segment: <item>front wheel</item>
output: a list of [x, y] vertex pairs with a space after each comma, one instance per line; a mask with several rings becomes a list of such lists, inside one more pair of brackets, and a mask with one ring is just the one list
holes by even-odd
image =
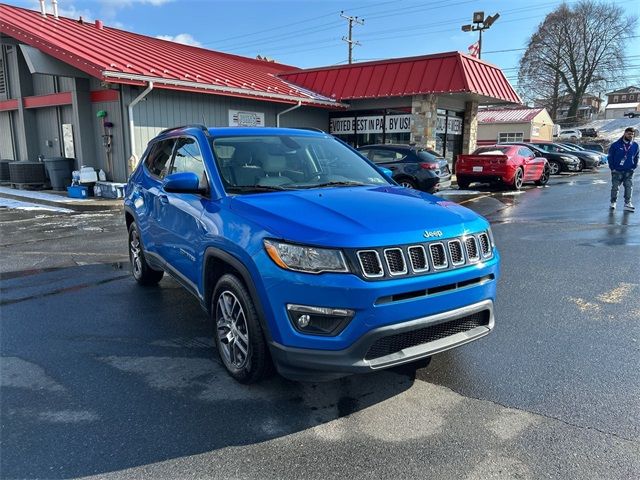
[[547, 165], [545, 165], [543, 171], [539, 180], [535, 181], [536, 186], [542, 186], [547, 184], [549, 180], [550, 174], [550, 167]]
[[561, 166], [559, 162], [554, 161], [550, 161], [549, 163], [550, 175], [558, 175], [561, 171]]
[[129, 254], [132, 273], [135, 280], [141, 285], [156, 285], [162, 278], [164, 274], [163, 270], [155, 270], [149, 266], [146, 260], [145, 253], [140, 238], [139, 229], [134, 221], [129, 228]]
[[211, 310], [216, 329], [216, 335], [215, 340], [220, 358], [230, 376], [239, 382], [245, 384], [255, 383], [265, 377], [270, 371], [271, 361], [263, 333], [253, 301], [245, 286], [235, 275], [226, 274], [221, 277], [216, 286], [212, 299], [212, 306]]
[[516, 171], [514, 178], [513, 184], [513, 188], [516, 190], [520, 190], [522, 188], [523, 182], [523, 170], [519, 167]]
[[401, 180], [399, 182], [400, 186], [411, 189], [416, 189], [417, 187], [416, 183], [409, 179], [405, 178]]

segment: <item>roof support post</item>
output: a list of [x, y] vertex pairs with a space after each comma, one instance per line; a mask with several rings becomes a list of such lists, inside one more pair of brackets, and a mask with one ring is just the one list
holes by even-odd
[[131, 155], [129, 159], [129, 174], [134, 170], [137, 165], [138, 161], [138, 157], [136, 155], [135, 130], [135, 126], [133, 114], [133, 107], [143, 99], [153, 90], [154, 86], [153, 82], [149, 81], [146, 89], [131, 102], [128, 106], [129, 127], [130, 141]]
[[295, 105], [283, 111], [278, 113], [276, 117], [276, 127], [280, 127], [280, 119], [281, 115], [288, 113], [292, 111], [301, 107], [302, 103], [301, 101], [298, 101], [297, 105]]

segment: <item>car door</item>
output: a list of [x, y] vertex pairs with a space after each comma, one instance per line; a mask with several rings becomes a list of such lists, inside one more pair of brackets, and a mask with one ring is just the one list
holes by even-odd
[[175, 139], [166, 139], [157, 142], [149, 147], [148, 155], [143, 159], [143, 179], [138, 183], [139, 194], [134, 201], [136, 209], [137, 223], [145, 250], [151, 254], [160, 254], [158, 247], [163, 241], [157, 224], [158, 208], [159, 204], [157, 195], [161, 194], [162, 181], [168, 172], [175, 142]]
[[526, 147], [520, 147], [518, 153], [522, 157], [523, 161], [524, 169], [524, 181], [533, 181], [539, 179], [542, 173], [542, 170], [544, 163], [539, 161], [533, 151]]
[[[197, 290], [198, 281], [200, 276], [201, 254], [204, 229], [200, 219], [209, 197], [205, 194], [167, 192], [162, 188], [158, 195], [157, 219], [158, 227], [161, 232], [160, 237], [164, 240], [158, 247], [161, 255], [187, 287]], [[185, 136], [177, 138], [169, 173], [194, 172], [200, 177], [200, 188], [208, 190], [208, 180], [201, 151], [196, 138], [189, 136]]]

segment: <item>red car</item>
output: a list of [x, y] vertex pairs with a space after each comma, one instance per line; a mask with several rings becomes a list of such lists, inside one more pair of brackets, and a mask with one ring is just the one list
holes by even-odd
[[459, 189], [467, 189], [472, 182], [491, 183], [501, 183], [519, 190], [524, 182], [533, 182], [537, 185], [544, 185], [549, 181], [550, 169], [546, 159], [535, 155], [533, 151], [524, 146], [499, 144], [499, 145], [484, 146], [477, 149], [470, 155], [458, 155], [455, 169]]

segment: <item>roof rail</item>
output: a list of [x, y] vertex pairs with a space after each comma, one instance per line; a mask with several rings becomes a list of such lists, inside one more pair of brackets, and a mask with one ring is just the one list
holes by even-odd
[[210, 135], [207, 127], [203, 124], [188, 124], [186, 125], [173, 127], [162, 130], [159, 134], [160, 135], [176, 130], [188, 128], [198, 128], [202, 130], [206, 135]]

